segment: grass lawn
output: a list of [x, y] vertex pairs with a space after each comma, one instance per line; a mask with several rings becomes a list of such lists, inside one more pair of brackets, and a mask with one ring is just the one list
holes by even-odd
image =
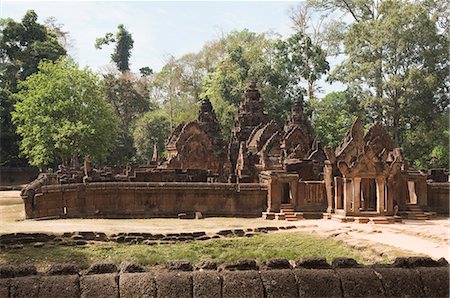
[[55, 246], [39, 248], [30, 247], [14, 250], [4, 250], [0, 252], [0, 264], [16, 264], [28, 262], [34, 263], [41, 270], [53, 263], [64, 262], [73, 262], [84, 268], [95, 262], [111, 262], [117, 264], [125, 260], [137, 262], [142, 265], [151, 265], [162, 264], [170, 260], [188, 260], [194, 263], [202, 260], [214, 259], [219, 263], [236, 261], [242, 258], [253, 258], [259, 261], [263, 261], [272, 258], [284, 258], [295, 260], [307, 256], [313, 256], [324, 257], [329, 261], [336, 257], [350, 257], [356, 259], [359, 263], [372, 262], [367, 259], [367, 253], [364, 254], [364, 259], [360, 252], [345, 246], [342, 242], [329, 238], [324, 238], [314, 235], [296, 232], [279, 233], [258, 235], [250, 238], [234, 238], [187, 242], [151, 246], [135, 244], [134, 245], [111, 243], [90, 244], [82, 247], [76, 246]]

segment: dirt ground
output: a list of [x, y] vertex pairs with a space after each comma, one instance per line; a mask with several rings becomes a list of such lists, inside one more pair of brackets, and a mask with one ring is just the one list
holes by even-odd
[[208, 233], [224, 229], [249, 228], [272, 226], [279, 226], [296, 225], [298, 230], [310, 233], [315, 233], [328, 237], [334, 237], [357, 249], [377, 251], [381, 255], [387, 250], [394, 248], [403, 251], [420, 255], [427, 255], [437, 259], [443, 257], [450, 261], [450, 218], [442, 218], [424, 221], [406, 220], [402, 223], [390, 224], [375, 224], [341, 223], [335, 220], [303, 220], [294, 222], [267, 220], [260, 218], [207, 218], [199, 220], [161, 219], [84, 219], [32, 220], [24, 220], [24, 213], [23, 204], [18, 191], [1, 191], [0, 196], [0, 234], [19, 232], [52, 232], [57, 233], [79, 231], [93, 231], [109, 233], [126, 232], [149, 232], [153, 233], [184, 232], [204, 231]]

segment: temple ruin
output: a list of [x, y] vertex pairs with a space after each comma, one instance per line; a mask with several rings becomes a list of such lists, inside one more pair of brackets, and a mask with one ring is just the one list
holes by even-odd
[[101, 169], [92, 168], [87, 158], [82, 168], [70, 168], [60, 167], [56, 173], [44, 173], [22, 190], [21, 194], [25, 204], [26, 218], [62, 218], [66, 217], [135, 218], [168, 217], [193, 218], [195, 213], [205, 216], [238, 216], [255, 217], [262, 216], [266, 219], [291, 220], [310, 218], [334, 217], [342, 220], [394, 222], [406, 218], [426, 219], [436, 213], [449, 213], [449, 189], [448, 174], [445, 170], [417, 171], [409, 169], [400, 149], [381, 125], [376, 122], [366, 132], [360, 120], [356, 119], [341, 143], [335, 150], [323, 147], [303, 109], [302, 100], [296, 101], [284, 125], [280, 126], [264, 112], [264, 104], [255, 82], [251, 82], [245, 91], [237, 113], [229, 142], [224, 140], [211, 102], [207, 99], [203, 100], [197, 120], [179, 125], [171, 134], [167, 143], [168, 158], [164, 161], [158, 160], [157, 153], [147, 165], [129, 165], [125, 168], [108, 167]]

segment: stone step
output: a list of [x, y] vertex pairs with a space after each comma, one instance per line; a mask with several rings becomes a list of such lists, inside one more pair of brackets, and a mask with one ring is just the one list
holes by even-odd
[[280, 211], [283, 212], [294, 212], [294, 208], [280, 208]]

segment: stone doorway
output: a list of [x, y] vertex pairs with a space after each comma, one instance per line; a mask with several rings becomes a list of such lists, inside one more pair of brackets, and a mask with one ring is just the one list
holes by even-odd
[[377, 209], [377, 188], [375, 179], [369, 178], [362, 178], [361, 181], [361, 210], [364, 211], [376, 211]]
[[287, 204], [291, 203], [291, 198], [290, 183], [282, 183], [281, 196], [281, 203], [283, 204]]

